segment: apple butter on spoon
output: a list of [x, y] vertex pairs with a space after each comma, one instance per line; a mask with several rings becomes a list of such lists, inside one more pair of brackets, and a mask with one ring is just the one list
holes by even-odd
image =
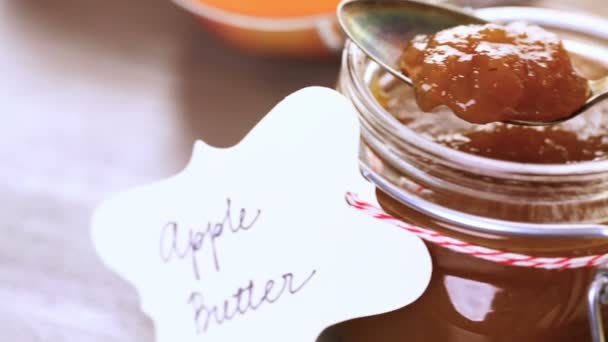
[[[349, 0], [341, 3], [338, 9], [338, 19], [345, 33], [366, 55], [399, 80], [409, 85], [419, 83], [416, 88], [422, 92], [418, 96], [423, 107], [427, 108], [444, 104], [449, 106], [461, 116], [467, 111], [466, 117], [476, 123], [484, 123], [506, 119], [505, 123], [532, 126], [545, 126], [564, 122], [581, 114], [591, 107], [608, 98], [608, 77], [595, 80], [586, 80], [576, 75], [570, 64], [567, 52], [557, 37], [537, 27], [519, 23], [506, 26], [492, 25], [462, 9], [445, 4], [432, 4], [419, 0]], [[496, 96], [494, 103], [485, 97], [479, 104], [474, 96]], [[415, 33], [428, 34], [414, 39], [413, 44], [407, 44]], [[442, 40], [442, 35], [456, 39], [451, 42]], [[485, 112], [483, 116], [479, 115], [484, 109], [492, 110], [498, 108], [496, 112]], [[408, 75], [416, 78], [420, 82], [414, 82]], [[440, 68], [442, 62], [449, 63]], [[434, 82], [424, 82], [425, 78]]]
[[401, 70], [412, 79], [415, 90], [417, 103], [423, 111], [430, 111], [440, 105], [446, 105], [459, 117], [469, 122], [481, 124], [500, 121], [505, 122], [552, 122], [567, 118], [585, 104], [590, 95], [589, 82], [574, 70], [568, 54], [558, 36], [537, 26], [516, 22], [504, 26], [496, 24], [463, 25], [443, 30], [431, 35], [417, 35], [406, 49], [401, 60]]

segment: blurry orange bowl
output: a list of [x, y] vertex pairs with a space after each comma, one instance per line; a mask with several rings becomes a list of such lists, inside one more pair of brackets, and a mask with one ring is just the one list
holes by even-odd
[[336, 55], [340, 52], [343, 44], [343, 37], [335, 19], [335, 10], [340, 0], [293, 0], [287, 1], [265, 0], [171, 0], [196, 16], [205, 27], [236, 47], [252, 52], [270, 55], [276, 55], [306, 57], [315, 57]]

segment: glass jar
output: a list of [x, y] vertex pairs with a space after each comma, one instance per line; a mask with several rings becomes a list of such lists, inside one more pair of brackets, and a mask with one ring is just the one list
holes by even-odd
[[[441, 142], [442, 136], [459, 137], [458, 132], [469, 129], [470, 125], [459, 120], [449, 113], [421, 113], [415, 104], [412, 90], [396, 81], [350, 42], [345, 47], [338, 89], [353, 102], [360, 115], [362, 133], [360, 156], [363, 174], [377, 186], [377, 198], [384, 210], [408, 223], [427, 228], [476, 245], [539, 257], [574, 257], [608, 253], [608, 228], [600, 225], [608, 222], [608, 156], [598, 154], [594, 160], [576, 163], [529, 163], [499, 160], [460, 151]], [[433, 261], [433, 277], [425, 293], [413, 304], [393, 312], [338, 324], [327, 331], [328, 341], [438, 341], [463, 342], [532, 341], [591, 341], [587, 297], [598, 270], [592, 267], [554, 269], [550, 270], [506, 265], [451, 251], [427, 242]], [[575, 22], [561, 22], [567, 15], [542, 18], [545, 26], [568, 28], [568, 47], [576, 50], [581, 67], [594, 67], [581, 71], [589, 78], [608, 74], [608, 46], [601, 46], [608, 40], [608, 24], [589, 30], [577, 30]], [[595, 136], [608, 136], [608, 102], [563, 126], [564, 131], [580, 135], [591, 130]], [[515, 151], [529, 148], [526, 141], [510, 141]], [[508, 12], [515, 18], [527, 10], [521, 7], [521, 13]], [[485, 126], [493, 131], [503, 124]], [[590, 299], [597, 302], [597, 293], [592, 293]]]

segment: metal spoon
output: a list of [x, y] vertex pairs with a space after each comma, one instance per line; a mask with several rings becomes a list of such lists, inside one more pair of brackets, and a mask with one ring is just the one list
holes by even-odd
[[[411, 79], [404, 75], [397, 66], [408, 41], [417, 34], [432, 33], [448, 28], [465, 24], [484, 24], [488, 22], [461, 8], [447, 4], [434, 4], [417, 0], [348, 0], [341, 3], [338, 8], [338, 19], [341, 26], [347, 35], [362, 51], [390, 73], [407, 84], [412, 85]], [[507, 123], [531, 126], [543, 126], [557, 124], [576, 117], [594, 105], [608, 97], [608, 76], [601, 79], [588, 81], [590, 91], [590, 95], [585, 104], [569, 116], [558, 120], [541, 122], [529, 121], [511, 121]]]

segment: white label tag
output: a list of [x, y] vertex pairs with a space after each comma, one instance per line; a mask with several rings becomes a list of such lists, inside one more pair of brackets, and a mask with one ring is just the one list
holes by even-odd
[[361, 177], [358, 167], [359, 124], [354, 108], [345, 98], [333, 90], [315, 87], [302, 90], [288, 97], [267, 115], [240, 144], [230, 149], [217, 149], [197, 141], [190, 164], [180, 174], [156, 184], [125, 192], [103, 203], [93, 217], [93, 239], [99, 254], [106, 264], [132, 283], [140, 294], [143, 310], [155, 321], [157, 342], [233, 341], [276, 341], [311, 342], [328, 326], [348, 319], [387, 312], [409, 304], [421, 295], [429, 282], [431, 271], [430, 257], [422, 241], [412, 235], [357, 211], [346, 204], [344, 197], [347, 191], [354, 191], [367, 200], [374, 198], [373, 187]]

